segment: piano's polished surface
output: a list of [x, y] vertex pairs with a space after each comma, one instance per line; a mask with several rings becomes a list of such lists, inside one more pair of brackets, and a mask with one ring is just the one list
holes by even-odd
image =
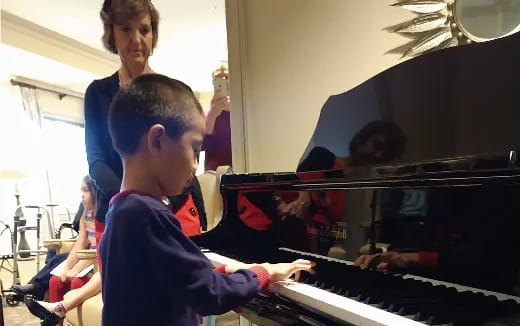
[[[514, 35], [494, 41], [435, 52], [400, 64], [342, 94], [331, 96], [324, 105], [315, 131], [295, 173], [223, 175], [221, 184], [225, 205], [223, 218], [217, 227], [193, 240], [208, 251], [207, 255], [216, 265], [235, 260], [243, 262], [281, 262], [303, 257], [317, 261], [316, 275], [303, 274], [299, 282], [271, 285], [270, 290], [283, 298], [273, 296], [272, 300], [288, 300], [295, 304], [289, 310], [277, 302], [279, 314], [293, 318], [294, 324], [415, 325], [517, 325], [520, 318], [519, 248], [520, 238], [520, 166], [518, 160], [520, 145], [518, 84], [520, 73], [520, 35]], [[360, 257], [375, 258], [365, 269], [353, 264]], [[258, 302], [269, 302], [268, 294]], [[306, 322], [298, 319], [302, 316], [310, 317]], [[277, 307], [268, 312], [275, 314]]]

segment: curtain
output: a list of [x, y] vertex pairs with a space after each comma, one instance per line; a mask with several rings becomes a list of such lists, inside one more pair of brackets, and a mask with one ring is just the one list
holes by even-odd
[[[49, 176], [47, 167], [45, 165], [45, 150], [42, 131], [42, 117], [40, 103], [37, 89], [30, 86], [18, 85], [20, 92], [23, 111], [23, 119], [21, 129], [22, 135], [24, 139], [17, 154], [23, 157], [24, 164], [29, 171], [26, 179], [20, 189], [20, 200], [23, 205], [44, 206], [52, 202], [52, 195], [49, 183]], [[42, 217], [40, 227], [40, 241], [54, 237], [54, 218], [51, 210], [47, 208], [46, 210], [40, 210]], [[26, 209], [21, 213], [27, 220], [26, 224], [31, 226], [36, 225], [36, 219], [37, 209]], [[41, 244], [36, 244], [37, 237], [35, 231], [26, 233], [26, 237], [31, 249], [37, 249]]]
[[23, 86], [19, 86], [24, 111], [27, 118], [31, 125], [33, 125], [35, 132], [38, 133], [41, 131], [41, 112], [38, 99], [38, 95], [37, 90], [33, 87]]

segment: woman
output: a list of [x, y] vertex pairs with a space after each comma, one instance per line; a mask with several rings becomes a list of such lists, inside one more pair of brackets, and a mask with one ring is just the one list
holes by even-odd
[[100, 15], [103, 24], [104, 32], [102, 39], [104, 46], [111, 52], [119, 56], [121, 63], [120, 68], [111, 76], [98, 80], [93, 81], [89, 86], [85, 95], [85, 135], [89, 172], [97, 188], [96, 194], [98, 205], [96, 213], [96, 230], [99, 235], [103, 230], [105, 217], [111, 197], [119, 192], [123, 172], [121, 159], [112, 146], [107, 123], [109, 107], [112, 100], [117, 91], [139, 75], [153, 72], [148, 63], [148, 59], [156, 45], [158, 37], [159, 14], [149, 0], [105, 0]]
[[211, 106], [206, 118], [206, 135], [204, 140], [203, 149], [205, 152], [205, 170], [212, 170], [216, 171], [219, 166], [232, 165], [232, 155], [231, 140], [230, 119], [229, 86], [229, 82], [228, 73], [226, 67], [222, 66], [213, 73], [214, 95], [211, 101]]
[[[103, 24], [104, 32], [102, 39], [104, 46], [111, 52], [119, 56], [121, 64], [117, 72], [110, 76], [102, 79], [93, 81], [89, 86], [85, 95], [85, 137], [89, 172], [97, 188], [96, 196], [97, 200], [96, 223], [96, 235], [99, 239], [104, 229], [105, 217], [110, 199], [119, 192], [122, 179], [123, 172], [121, 159], [113, 147], [107, 124], [109, 107], [113, 98], [119, 89], [129, 83], [136, 77], [140, 75], [153, 72], [149, 65], [148, 60], [157, 44], [158, 36], [159, 13], [149, 0], [105, 0], [100, 15]], [[201, 226], [205, 226], [205, 219], [204, 206], [199, 188], [188, 186], [190, 190], [185, 202], [193, 205], [200, 214]], [[183, 214], [175, 215], [183, 222]]]

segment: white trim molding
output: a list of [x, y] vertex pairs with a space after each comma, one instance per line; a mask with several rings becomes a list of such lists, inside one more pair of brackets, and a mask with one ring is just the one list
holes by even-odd
[[104, 51], [97, 49], [31, 22], [8, 12], [1, 10], [1, 24], [1, 42], [5, 44], [31, 52], [100, 76], [106, 76], [111, 74], [119, 68], [119, 59], [115, 56]]
[[27, 85], [27, 86], [57, 94], [61, 97], [66, 96], [70, 96], [82, 100], [84, 99], [84, 92], [79, 92], [51, 84], [33, 79], [27, 78], [22, 76], [18, 76], [14, 75], [11, 79], [11, 84], [14, 85]]
[[242, 173], [249, 172], [247, 136], [246, 113], [245, 107], [246, 103], [244, 88], [246, 88], [245, 63], [245, 54], [244, 19], [241, 7], [243, 1], [239, 0], [226, 0], [226, 15], [229, 69], [230, 81], [231, 130], [233, 166], [234, 173]]

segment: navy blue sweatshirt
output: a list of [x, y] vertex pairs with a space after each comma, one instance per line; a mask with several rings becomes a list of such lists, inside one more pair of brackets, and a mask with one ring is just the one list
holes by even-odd
[[103, 326], [136, 325], [188, 325], [193, 326], [198, 325], [198, 315], [221, 314], [246, 303], [256, 295], [269, 277], [264, 269], [259, 267], [248, 270], [241, 270], [229, 275], [216, 272], [209, 261], [196, 245], [182, 233], [180, 224], [168, 207], [156, 198], [142, 193], [126, 191], [119, 194], [112, 200], [107, 216], [105, 230], [99, 248], [102, 264]]

